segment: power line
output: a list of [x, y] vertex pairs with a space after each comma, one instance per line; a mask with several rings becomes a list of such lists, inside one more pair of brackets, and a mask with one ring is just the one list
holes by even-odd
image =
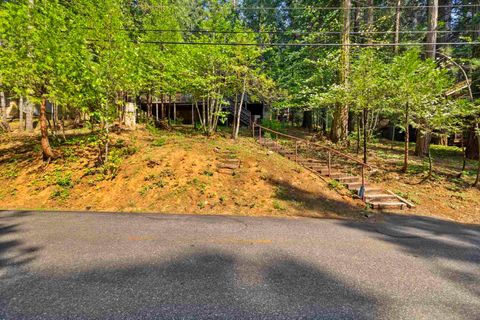
[[[415, 42], [407, 43], [375, 43], [371, 44], [363, 43], [352, 43], [348, 44], [332, 43], [261, 43], [246, 43], [232, 42], [228, 43], [210, 42], [201, 42], [179, 41], [128, 41], [138, 44], [152, 44], [175, 45], [186, 45], [219, 46], [254, 46], [265, 47], [269, 46], [288, 47], [333, 47], [337, 46], [340, 47], [344, 46], [357, 47], [371, 47], [394, 46], [418, 46], [431, 45], [434, 43], [413, 43]], [[480, 45], [480, 42], [437, 42], [436, 45]], [[106, 40], [90, 39], [91, 42], [117, 42]]]
[[376, 9], [380, 10], [395, 9], [426, 9], [435, 7], [440, 8], [472, 8], [479, 7], [479, 4], [454, 4], [450, 5], [440, 5], [436, 6], [426, 5], [412, 6], [414, 5], [394, 6], [361, 6], [348, 8], [329, 6], [326, 7], [314, 6], [284, 7], [245, 7], [235, 6], [234, 9], [239, 11], [254, 10], [286, 10], [284, 11], [293, 10], [309, 10], [313, 9], [320, 10], [363, 10]]
[[[313, 31], [309, 32], [305, 31], [235, 31], [203, 30], [179, 29], [140, 29], [125, 28], [117, 30], [121, 31], [133, 31], [146, 32], [169, 33], [192, 33], [221, 34], [290, 34], [294, 35], [299, 34], [307, 35], [312, 34], [331, 34], [333, 35], [344, 34], [340, 31]], [[395, 34], [397, 31], [359, 31], [353, 32], [348, 33], [352, 35], [363, 34]], [[468, 33], [477, 32], [477, 30], [437, 30], [436, 33]], [[427, 30], [404, 30], [398, 32], [401, 34], [420, 34], [432, 32]]]

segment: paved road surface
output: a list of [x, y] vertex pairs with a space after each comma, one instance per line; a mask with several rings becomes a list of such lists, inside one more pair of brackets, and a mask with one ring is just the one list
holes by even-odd
[[180, 319], [216, 318], [221, 319], [380, 319], [480, 319], [480, 227], [462, 225], [433, 219], [393, 216], [382, 223], [341, 221], [302, 218], [292, 219], [174, 215], [15, 212], [0, 212], [0, 319], [148, 319], [157, 318]]

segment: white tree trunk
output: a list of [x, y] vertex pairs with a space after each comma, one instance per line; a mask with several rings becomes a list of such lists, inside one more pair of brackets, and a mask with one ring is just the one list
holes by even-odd
[[20, 96], [19, 101], [19, 106], [18, 104], [19, 110], [19, 131], [24, 131], [25, 127], [24, 120], [24, 103], [23, 96]]
[[136, 113], [135, 104], [132, 102], [127, 102], [125, 108], [125, 126], [129, 129], [134, 130], [136, 127]]
[[7, 120], [7, 112], [6, 103], [6, 99], [5, 95], [3, 91], [1, 91], [0, 94], [0, 101], [2, 116], [2, 121], [6, 122]]

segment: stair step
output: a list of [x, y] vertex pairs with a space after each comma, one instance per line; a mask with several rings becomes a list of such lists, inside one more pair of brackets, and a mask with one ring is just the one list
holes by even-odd
[[349, 176], [349, 175], [343, 172], [337, 171], [339, 170], [333, 170], [332, 168], [331, 172], [330, 177], [335, 179], [345, 177], [352, 177], [354, 176]]
[[385, 201], [389, 200], [390, 201], [398, 201], [398, 198], [393, 195], [387, 194], [367, 194], [365, 195], [366, 201], [374, 202]]
[[[360, 182], [355, 182], [353, 183], [346, 183], [348, 189], [354, 191], [355, 191], [359, 190], [362, 185], [362, 183]], [[366, 186], [366, 183], [365, 184]]]
[[[319, 164], [318, 165], [310, 164], [301, 164], [303, 165], [310, 168], [317, 170], [324, 170], [328, 172], [328, 168], [323, 165]], [[332, 171], [338, 168], [331, 168]]]
[[324, 161], [316, 159], [305, 158], [301, 160], [303, 161], [301, 162], [310, 163], [324, 163]]
[[239, 163], [219, 163], [218, 165], [217, 163], [217, 168], [222, 169], [238, 169], [240, 165]]
[[[329, 170], [327, 169], [322, 169], [320, 170], [316, 169], [316, 171], [322, 175], [327, 176], [329, 176]], [[331, 169], [330, 172], [330, 176], [337, 174], [342, 174], [341, 172], [335, 169]]]
[[404, 209], [406, 206], [406, 204], [402, 202], [397, 202], [368, 202], [366, 203], [370, 205], [375, 209]]
[[226, 163], [236, 163], [240, 162], [240, 160], [236, 158], [229, 158], [225, 157], [223, 158], [217, 158], [218, 161]]
[[342, 183], [348, 183], [361, 182], [359, 177], [355, 176], [340, 176], [342, 177], [337, 177], [334, 179]]
[[368, 196], [366, 195], [377, 194], [383, 194], [385, 191], [383, 189], [375, 188], [370, 188], [367, 186], [365, 190], [365, 195]]

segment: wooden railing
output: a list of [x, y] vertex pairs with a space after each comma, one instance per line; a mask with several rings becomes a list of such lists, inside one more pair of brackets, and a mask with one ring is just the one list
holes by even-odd
[[361, 180], [362, 185], [358, 195], [364, 200], [365, 192], [365, 176], [367, 170], [373, 170], [373, 167], [356, 158], [341, 152], [328, 146], [322, 145], [316, 142], [312, 142], [305, 139], [286, 134], [273, 130], [252, 122], [251, 124], [252, 134], [255, 139], [257, 133], [255, 132], [258, 128], [258, 138], [259, 142], [262, 142], [264, 132], [268, 132], [274, 137], [272, 137], [279, 149], [278, 139], [281, 138], [294, 141], [295, 143], [295, 162], [298, 158], [299, 146], [305, 145], [314, 150], [321, 150], [325, 152], [328, 171], [328, 175], [331, 176], [332, 164], [332, 156], [334, 155], [348, 162], [353, 163], [353, 165], [360, 168]]

